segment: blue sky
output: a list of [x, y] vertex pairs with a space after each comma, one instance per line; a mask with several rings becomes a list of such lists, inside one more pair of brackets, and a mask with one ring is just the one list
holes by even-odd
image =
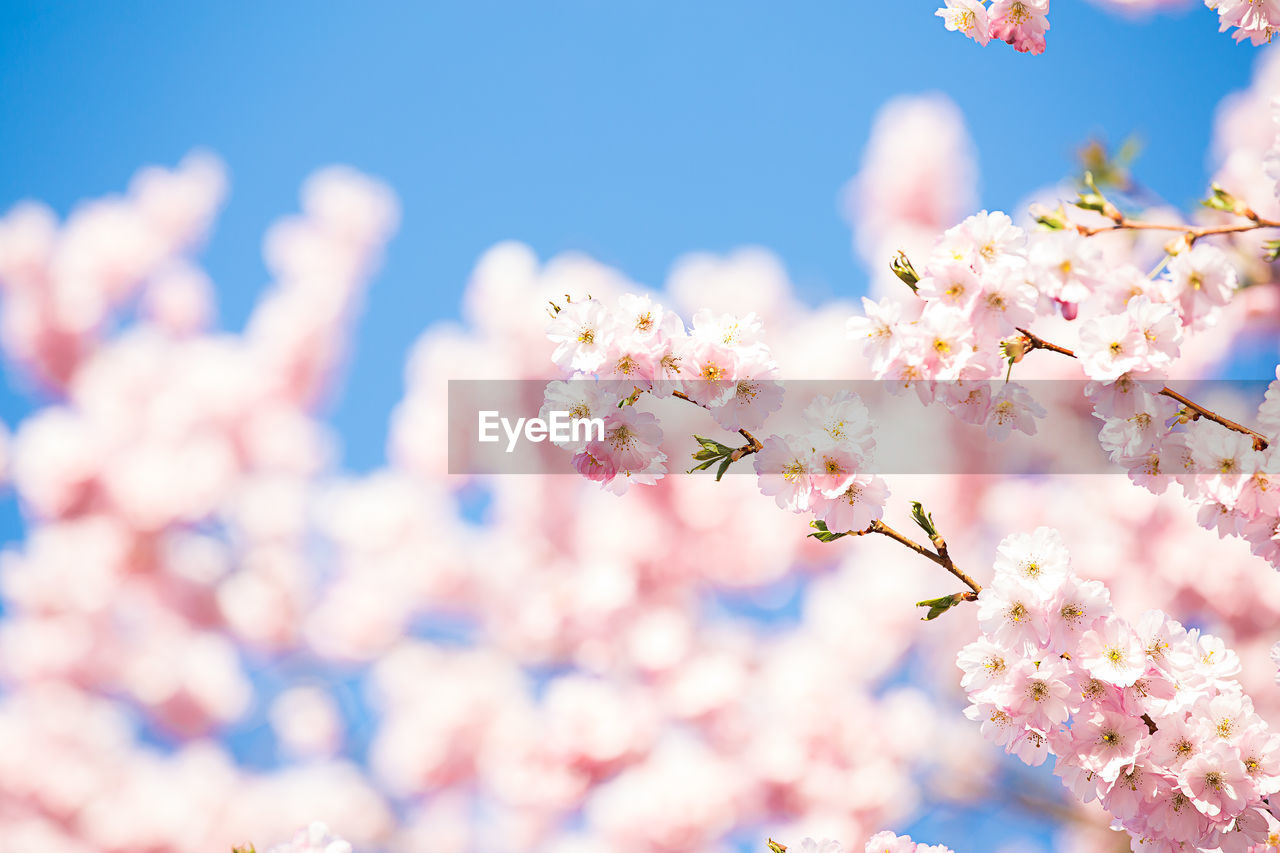
[[[229, 164], [233, 193], [204, 258], [220, 289], [223, 323], [237, 328], [266, 278], [260, 258], [260, 237], [271, 218], [295, 210], [300, 179], [320, 165], [342, 161], [387, 179], [402, 197], [404, 222], [362, 318], [347, 387], [332, 414], [346, 442], [345, 465], [364, 470], [382, 462], [386, 415], [401, 393], [402, 361], [413, 338], [432, 321], [456, 315], [460, 288], [478, 254], [498, 240], [523, 239], [543, 254], [582, 249], [646, 283], [660, 283], [673, 259], [685, 251], [761, 244], [781, 255], [807, 299], [859, 292], [865, 280], [838, 209], [839, 188], [855, 172], [875, 109], [894, 94], [938, 90], [960, 103], [979, 147], [984, 205], [1011, 206], [1027, 190], [1067, 173], [1075, 145], [1094, 132], [1116, 141], [1137, 132], [1147, 144], [1137, 173], [1175, 202], [1200, 195], [1213, 107], [1222, 94], [1247, 84], [1255, 51], [1217, 33], [1215, 17], [1202, 6], [1145, 22], [1119, 19], [1078, 0], [1054, 4], [1049, 52], [1034, 59], [997, 44], [985, 49], [943, 29], [931, 2], [847, 0], [780, 4], [766, 0], [699, 0], [695, 3], [470, 0], [465, 3], [336, 4], [302, 2], [126, 5], [5, 2], [0, 8], [0, 209], [24, 197], [42, 198], [63, 213], [79, 198], [120, 190], [139, 164], [175, 162], [192, 147], [210, 147]], [[12, 424], [28, 406], [11, 377], [0, 404], [0, 416]]]
[[[271, 219], [296, 209], [300, 180], [318, 166], [341, 161], [386, 179], [401, 196], [404, 221], [361, 317], [345, 390], [330, 413], [345, 443], [345, 465], [361, 471], [382, 463], [387, 415], [401, 395], [403, 361], [413, 338], [434, 321], [456, 316], [460, 291], [477, 256], [497, 240], [522, 239], [543, 255], [581, 249], [649, 284], [661, 283], [672, 261], [683, 252], [760, 244], [780, 254], [807, 300], [859, 293], [866, 282], [838, 208], [839, 189], [856, 170], [875, 110], [894, 94], [943, 91], [963, 109], [979, 151], [984, 206], [1010, 207], [1029, 190], [1068, 174], [1076, 145], [1095, 133], [1117, 142], [1134, 132], [1146, 142], [1136, 175], [1174, 202], [1186, 205], [1202, 195], [1212, 111], [1223, 94], [1247, 85], [1256, 51], [1218, 33], [1214, 15], [1201, 5], [1147, 22], [1121, 20], [1079, 0], [1055, 2], [1048, 53], [1033, 59], [996, 44], [985, 50], [944, 29], [924, 0], [696, 0], [692, 2], [540, 0], [341, 4], [302, 2], [188, 4], [0, 2], [0, 210], [28, 196], [46, 200], [64, 214], [77, 199], [120, 190], [140, 164], [173, 163], [195, 146], [216, 151], [230, 167], [231, 196], [204, 259], [219, 288], [223, 324], [237, 329], [267, 277], [260, 258], [260, 238]], [[12, 426], [33, 403], [12, 372], [0, 392], [0, 418]], [[0, 499], [0, 541], [21, 535], [10, 495]]]

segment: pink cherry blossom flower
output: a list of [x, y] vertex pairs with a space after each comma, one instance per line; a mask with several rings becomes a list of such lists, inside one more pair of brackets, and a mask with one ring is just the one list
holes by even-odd
[[1005, 254], [986, 266], [982, 280], [982, 289], [971, 309], [971, 318], [980, 335], [999, 336], [1010, 334], [1017, 328], [1028, 326], [1034, 317], [1038, 296], [1036, 289], [1028, 281], [1029, 270], [1025, 260]]
[[1215, 321], [1218, 309], [1227, 304], [1237, 286], [1237, 274], [1224, 252], [1219, 248], [1198, 242], [1189, 250], [1178, 253], [1170, 262], [1167, 270], [1184, 324], [1197, 329], [1203, 328]]
[[985, 587], [978, 597], [978, 619], [983, 631], [1004, 647], [1014, 647], [1022, 643], [1038, 646], [1047, 639], [1048, 627], [1044, 600], [1037, 589], [1018, 583], [1008, 583]]
[[1250, 797], [1255, 795], [1251, 781], [1246, 773], [1237, 750], [1228, 743], [1218, 741], [1210, 744], [1182, 765], [1178, 774], [1179, 789], [1189, 797], [1200, 812], [1211, 818], [1216, 818], [1220, 815], [1232, 817], [1243, 811]]
[[810, 467], [813, 457], [811, 448], [794, 438], [771, 435], [763, 441], [763, 449], [755, 454], [753, 463], [759, 479], [760, 490], [766, 495], [774, 497], [779, 508], [798, 513], [808, 508], [813, 487]]
[[945, 0], [946, 5], [936, 11], [935, 15], [943, 18], [947, 31], [960, 32], [984, 46], [988, 44], [990, 38], [987, 11], [981, 0]]
[[1112, 612], [1109, 592], [1103, 584], [1097, 581], [1084, 581], [1072, 575], [1059, 586], [1048, 609], [1049, 647], [1060, 652], [1075, 648], [1082, 636]]
[[815, 429], [825, 433], [830, 441], [847, 445], [865, 455], [874, 446], [873, 425], [869, 411], [860, 398], [848, 391], [839, 391], [834, 396], [818, 396], [804, 409], [803, 416], [806, 422]]
[[1008, 255], [1019, 255], [1025, 248], [1027, 237], [1026, 232], [1016, 226], [1008, 215], [999, 211], [990, 212], [983, 210], [947, 230], [939, 242], [929, 264], [962, 261], [970, 264], [981, 273], [991, 264]]
[[1245, 728], [1236, 745], [1245, 771], [1260, 796], [1269, 796], [1280, 791], [1280, 736], [1254, 725]]
[[1101, 288], [1104, 278], [1103, 259], [1097, 245], [1073, 230], [1036, 232], [1030, 246], [1029, 258], [1034, 271], [1034, 279], [1041, 293], [1065, 303], [1077, 304], [1085, 301]]
[[828, 529], [834, 532], [856, 531], [865, 529], [874, 521], [882, 517], [889, 494], [888, 486], [881, 478], [868, 475], [857, 475], [851, 479], [843, 489], [834, 493], [825, 489], [812, 498], [812, 508], [815, 515], [826, 523]]
[[1011, 664], [1017, 660], [1010, 661], [1006, 647], [998, 645], [983, 637], [963, 647], [957, 656], [957, 664], [964, 673], [961, 682], [962, 687], [971, 694], [983, 694], [990, 686], [1003, 684], [1009, 676]]
[[863, 314], [851, 317], [847, 322], [848, 337], [863, 342], [866, 354], [871, 360], [873, 369], [878, 373], [883, 372], [888, 364], [894, 360], [902, 336], [901, 327], [904, 311], [901, 303], [889, 297], [876, 302], [862, 297]]
[[861, 454], [855, 449], [845, 443], [827, 440], [814, 449], [810, 466], [812, 483], [815, 490], [825, 497], [835, 497], [844, 493], [857, 474], [863, 460]]
[[613, 323], [606, 308], [598, 300], [588, 299], [567, 304], [557, 313], [547, 329], [547, 337], [557, 346], [552, 358], [560, 369], [593, 373], [603, 364], [611, 343]]
[[1237, 27], [1232, 37], [1239, 42], [1247, 38], [1255, 47], [1270, 43], [1276, 32], [1280, 30], [1280, 4], [1275, 0], [1205, 0], [1206, 6], [1217, 11], [1220, 18], [1220, 31], [1225, 32], [1232, 27]]
[[1140, 332], [1145, 343], [1145, 354], [1146, 370], [1165, 371], [1178, 356], [1182, 337], [1182, 331], [1178, 314], [1172, 306], [1162, 303], [1154, 302], [1145, 294], [1129, 300], [1126, 310], [1135, 328]]
[[962, 261], [953, 261], [943, 264], [931, 265], [926, 273], [917, 284], [917, 294], [924, 299], [937, 302], [963, 314], [969, 313], [982, 291], [982, 282], [969, 264]]
[[964, 712], [967, 718], [980, 724], [980, 732], [984, 738], [998, 745], [1009, 748], [1020, 739], [1026, 728], [1010, 711], [998, 704], [983, 702], [977, 702], [967, 707]]
[[740, 351], [733, 345], [717, 340], [690, 337], [679, 360], [683, 391], [695, 401], [709, 408], [721, 406], [737, 392], [736, 378], [740, 362]]
[[1008, 709], [1025, 724], [1039, 730], [1047, 730], [1067, 720], [1070, 714], [1068, 702], [1073, 692], [1072, 686], [1067, 682], [1068, 673], [1065, 667], [1049, 658], [1037, 663], [1025, 659], [1017, 665], [1010, 677]]
[[1139, 718], [1135, 718], [1116, 712], [1103, 710], [1094, 712], [1089, 718], [1074, 722], [1071, 731], [1071, 736], [1080, 764], [1096, 774], [1105, 782], [1114, 782], [1125, 767], [1130, 766], [1150, 739], [1148, 726]]
[[995, 0], [989, 9], [990, 37], [1010, 43], [1016, 50], [1037, 55], [1043, 53], [1045, 46], [1045, 33], [1050, 27], [1047, 17], [1050, 0]]
[[1097, 318], [1082, 329], [1078, 354], [1085, 373], [1092, 379], [1106, 381], [1115, 380], [1127, 373], [1140, 373], [1148, 368], [1145, 339], [1140, 329], [1136, 328], [1129, 315], [1123, 314]]
[[1160, 775], [1158, 769], [1138, 760], [1122, 771], [1102, 801], [1108, 812], [1123, 820], [1133, 819], [1138, 816], [1155, 797], [1159, 789]]
[[1130, 686], [1145, 674], [1148, 666], [1146, 652], [1138, 636], [1126, 622], [1111, 616], [1081, 637], [1077, 654], [1081, 663], [1092, 676], [1110, 684], [1120, 687]]
[[994, 567], [997, 577], [1013, 579], [1050, 594], [1062, 586], [1070, 570], [1070, 558], [1059, 532], [1052, 528], [1042, 526], [1030, 534], [1012, 534], [1004, 538], [997, 547]]
[[711, 415], [720, 426], [729, 431], [737, 431], [741, 429], [755, 430], [763, 426], [769, 415], [781, 408], [783, 404], [784, 392], [783, 386], [776, 380], [777, 371], [772, 365], [757, 362], [739, 367], [733, 387], [733, 392], [719, 405], [711, 408]]
[[1008, 382], [1003, 385], [1000, 390], [992, 399], [987, 419], [986, 429], [987, 435], [998, 441], [1007, 438], [1015, 429], [1033, 436], [1037, 431], [1036, 419], [1047, 416], [1047, 410], [1033, 399], [1026, 387], [1016, 382]]

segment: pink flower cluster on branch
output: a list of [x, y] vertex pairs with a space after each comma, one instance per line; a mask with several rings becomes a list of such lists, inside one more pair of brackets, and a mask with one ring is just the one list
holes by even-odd
[[624, 294], [613, 311], [594, 299], [570, 301], [563, 307], [552, 303], [553, 318], [546, 335], [557, 347], [552, 358], [571, 380], [548, 385], [543, 411], [568, 411], [575, 419], [602, 418], [606, 423], [603, 437], [567, 443], [576, 471], [621, 494], [633, 483], [653, 484], [666, 474], [666, 454], [659, 449], [663, 434], [656, 416], [633, 407], [641, 392], [660, 398], [677, 397], [706, 408], [720, 426], [741, 433], [748, 443], [734, 459], [761, 448], [749, 431], [762, 425], [769, 414], [781, 407], [783, 391], [775, 380], [777, 366], [762, 339], [763, 325], [755, 313], [740, 317], [703, 310], [694, 315], [692, 328], [687, 331], [681, 318], [644, 296]]
[[1280, 738], [1272, 733], [1236, 680], [1240, 661], [1219, 639], [1184, 626], [1159, 611], [1148, 611], [1135, 624], [1114, 613], [1106, 587], [1096, 581], [1082, 581], [1071, 569], [1069, 556], [1057, 531], [1041, 527], [1032, 534], [1009, 535], [997, 549], [994, 580], [977, 599], [982, 638], [961, 650], [958, 660], [971, 704], [965, 714], [982, 725], [983, 734], [1032, 766], [1056, 755], [1055, 772], [1083, 803], [1096, 798], [1135, 839], [1135, 850], [1174, 851], [1190, 849], [1240, 853], [1270, 850], [1280, 829], [1266, 798], [1280, 790]]
[[774, 378], [777, 366], [760, 338], [764, 327], [753, 313], [742, 319], [699, 310], [688, 333], [679, 317], [644, 297], [626, 293], [612, 313], [592, 298], [555, 308], [548, 336], [557, 346], [554, 358], [561, 368], [579, 371], [568, 380], [548, 383], [541, 413], [568, 411], [575, 420], [597, 418], [604, 422], [603, 437], [559, 442], [574, 454], [572, 464], [580, 474], [619, 494], [634, 483], [653, 484], [665, 474], [666, 454], [658, 448], [664, 435], [658, 417], [634, 407], [639, 394], [677, 398], [704, 407], [722, 428], [738, 431], [748, 443], [736, 448], [695, 435], [703, 449], [693, 454], [701, 469], [719, 463], [718, 477], [742, 457], [753, 453], [761, 490], [785, 510], [813, 514], [832, 532], [860, 531], [881, 517], [889, 492], [882, 478], [865, 473], [875, 445], [869, 411], [856, 395], [846, 392], [813, 400], [803, 411], [806, 433], [768, 436], [762, 443], [752, 434], [783, 402], [783, 388]]
[[[1209, 203], [1238, 217], [1232, 224], [1211, 227], [1130, 220], [1092, 186], [1076, 203], [1108, 223], [1091, 227], [1070, 220], [1062, 209], [1038, 214], [1047, 229], [1026, 233], [1002, 213], [981, 212], [945, 232], [919, 271], [902, 255], [894, 262], [894, 269], [915, 293], [915, 298], [864, 299], [864, 315], [850, 319], [850, 334], [861, 340], [878, 376], [915, 389], [923, 402], [943, 405], [964, 422], [984, 424], [989, 435], [1001, 439], [1014, 427], [1033, 434], [1044, 411], [1017, 382], [993, 386], [993, 379], [1037, 348], [1077, 358], [1089, 383], [1084, 392], [1102, 426], [1099, 437], [1102, 448], [1138, 483], [1158, 493], [1175, 480], [1201, 512], [1202, 525], [1247, 539], [1255, 552], [1280, 567], [1280, 460], [1272, 446], [1280, 413], [1280, 384], [1273, 384], [1258, 413], [1259, 432], [1213, 412], [1163, 384], [1180, 357], [1183, 340], [1214, 326], [1239, 286], [1237, 273], [1224, 251], [1201, 241], [1207, 237], [1279, 227], [1217, 187]], [[1149, 276], [1132, 264], [1110, 265], [1090, 239], [1107, 232], [1147, 230], [1175, 232], [1165, 263]], [[1079, 332], [1076, 350], [1051, 343], [1025, 329], [1030, 319], [1061, 320]]]
[[[1042, 54], [1045, 49], [1045, 34], [1050, 27], [1048, 20], [1049, 0], [992, 0], [989, 7], [984, 0], [944, 0], [945, 5], [935, 13], [944, 19], [947, 30], [962, 33], [985, 47], [992, 39], [1007, 42], [1021, 53]], [[1205, 0], [1205, 5], [1218, 13], [1221, 33], [1234, 28], [1233, 37], [1238, 42], [1247, 39], [1255, 46], [1269, 43], [1280, 27], [1280, 3], [1275, 0]], [[1156, 0], [1101, 0], [1124, 10], [1174, 4]]]

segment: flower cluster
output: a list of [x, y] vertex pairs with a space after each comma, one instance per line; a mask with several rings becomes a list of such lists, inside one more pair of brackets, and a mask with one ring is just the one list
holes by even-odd
[[1249, 542], [1253, 552], [1280, 568], [1280, 459], [1274, 447], [1280, 439], [1280, 377], [1271, 383], [1258, 413], [1257, 423], [1268, 443], [1264, 449], [1254, 436], [1226, 429], [1203, 419], [1189, 420], [1179, 403], [1162, 393], [1162, 385], [1124, 375], [1112, 382], [1093, 382], [1085, 387], [1097, 417], [1103, 421], [1099, 441], [1114, 461], [1126, 466], [1132, 481], [1158, 494], [1177, 481], [1186, 497], [1199, 509], [1198, 522], [1222, 536], [1237, 535]]
[[[875, 833], [866, 843], [863, 853], [951, 853], [950, 849], [940, 845], [929, 845], [913, 842], [909, 836], [899, 836], [889, 831]], [[843, 847], [836, 841], [828, 839], [820, 840], [805, 838], [796, 849], [796, 853], [843, 853]]]
[[679, 315], [667, 311], [647, 296], [624, 294], [613, 310], [590, 298], [557, 306], [546, 335], [557, 346], [552, 359], [571, 379], [548, 384], [542, 411], [568, 411], [575, 419], [598, 418], [605, 420], [605, 437], [566, 443], [578, 472], [620, 494], [633, 483], [652, 484], [665, 475], [666, 454], [659, 449], [663, 434], [656, 416], [633, 407], [641, 392], [660, 398], [679, 396], [705, 407], [720, 426], [731, 431], [756, 429], [782, 404], [783, 390], [775, 380], [776, 365], [762, 340], [763, 324], [754, 312], [743, 317], [703, 310], [694, 315], [692, 328], [687, 330]]
[[[1036, 55], [1043, 53], [1046, 45], [1045, 34], [1050, 27], [1048, 20], [1049, 0], [993, 0], [988, 7], [985, 0], [944, 0], [945, 5], [934, 13], [944, 19], [947, 30], [962, 33], [985, 47], [992, 39], [1006, 42], [1020, 52]], [[1275, 0], [1205, 0], [1205, 5], [1218, 13], [1221, 33], [1235, 27], [1233, 37], [1237, 41], [1249, 40], [1255, 46], [1269, 44], [1280, 27], [1280, 3]], [[1161, 0], [1101, 0], [1126, 11], [1170, 4]]]
[[1078, 329], [1075, 354], [1089, 382], [1084, 392], [1100, 424], [1099, 444], [1133, 481], [1160, 494], [1175, 480], [1200, 512], [1201, 524], [1221, 534], [1244, 537], [1256, 553], [1280, 567], [1280, 460], [1268, 444], [1280, 438], [1280, 380], [1273, 384], [1258, 414], [1259, 434], [1209, 421], [1163, 386], [1188, 337], [1215, 326], [1238, 287], [1238, 275], [1225, 252], [1203, 242], [1180, 248], [1154, 277], [1130, 263], [1106, 265], [1102, 252], [1074, 226], [1026, 233], [1003, 214], [983, 211], [945, 232], [920, 270], [900, 265], [916, 297], [864, 300], [864, 315], [849, 320], [850, 335], [861, 340], [877, 376], [914, 388], [924, 402], [942, 404], [964, 422], [985, 424], [989, 435], [1000, 439], [1016, 428], [1032, 434], [1045, 411], [1018, 382], [999, 383], [999, 374], [1035, 346], [1022, 332], [1035, 319]]
[[754, 453], [761, 492], [774, 498], [780, 508], [815, 515], [832, 532], [858, 531], [880, 517], [889, 492], [883, 480], [865, 472], [875, 445], [869, 411], [859, 398], [848, 392], [813, 399], [803, 411], [804, 433], [771, 436], [758, 445], [746, 430], [757, 429], [782, 405], [783, 392], [771, 354], [762, 341], [763, 326], [754, 313], [742, 318], [701, 309], [688, 333], [678, 315], [666, 311], [647, 297], [626, 293], [612, 312], [592, 298], [557, 308], [547, 336], [558, 346], [552, 358], [572, 378], [547, 383], [541, 413], [545, 418], [555, 411], [569, 412], [572, 419], [598, 419], [604, 422], [603, 437], [582, 436], [558, 443], [574, 454], [572, 464], [577, 472], [619, 495], [632, 484], [652, 484], [664, 475], [667, 456], [660, 448], [664, 434], [658, 417], [635, 406], [642, 392], [659, 398], [678, 396], [706, 408], [721, 428], [742, 431], [752, 444], [738, 450], [701, 437], [703, 469], [718, 460], [724, 469], [747, 452]]
[[1220, 31], [1225, 32], [1233, 27], [1237, 28], [1232, 37], [1237, 41], [1242, 41], [1247, 38], [1255, 46], [1269, 44], [1280, 26], [1280, 3], [1275, 0], [1205, 0], [1205, 5], [1218, 13], [1220, 21]]
[[795, 435], [769, 435], [754, 461], [761, 491], [774, 498], [779, 507], [797, 513], [813, 513], [832, 533], [861, 530], [880, 517], [890, 492], [882, 479], [864, 472], [875, 446], [871, 420], [865, 406], [856, 395], [842, 391], [831, 397], [818, 397], [802, 412], [809, 431]]
[[920, 272], [904, 268], [902, 274], [910, 280], [918, 298], [905, 301], [890, 295], [877, 302], [863, 298], [864, 315], [852, 317], [848, 325], [850, 337], [861, 341], [877, 378], [895, 380], [915, 390], [923, 402], [943, 404], [965, 422], [985, 425], [989, 434], [1000, 439], [1016, 429], [1034, 435], [1036, 418], [1046, 413], [1021, 384], [995, 381], [1005, 373], [1007, 354], [1000, 342], [1034, 318], [1038, 310], [1075, 304], [1097, 285], [1102, 273], [1097, 259], [1078, 235], [1056, 234], [1034, 241], [1005, 214], [981, 212], [945, 232]]
[[983, 0], [945, 0], [945, 5], [935, 13], [944, 19], [947, 30], [960, 32], [984, 46], [992, 39], [1006, 42], [1021, 53], [1042, 54], [1045, 48], [1045, 34], [1050, 27], [1048, 20], [1049, 0], [993, 0], [990, 7], [985, 6]]
[[1183, 626], [1160, 611], [1148, 611], [1134, 624], [1113, 612], [1106, 586], [1076, 576], [1058, 531], [1043, 526], [1031, 534], [1010, 535], [998, 546], [994, 580], [978, 597], [981, 638], [962, 649], [957, 659], [971, 704], [965, 714], [982, 725], [983, 734], [1029, 764], [1038, 765], [1050, 754], [1056, 755], [1055, 772], [1083, 803], [1098, 799], [1121, 827], [1152, 850], [1220, 850], [1229, 853], [1266, 849], [1280, 827], [1264, 799], [1280, 790], [1280, 737], [1272, 734], [1237, 681], [1240, 659], [1217, 638]]

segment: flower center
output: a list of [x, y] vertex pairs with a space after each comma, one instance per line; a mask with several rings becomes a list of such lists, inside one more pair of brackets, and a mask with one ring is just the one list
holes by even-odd
[[1084, 615], [1084, 609], [1077, 603], [1070, 603], [1063, 606], [1060, 611], [1060, 615], [1064, 622], [1074, 626], [1080, 622]]
[[609, 440], [613, 447], [619, 450], [629, 448], [635, 441], [634, 435], [629, 427], [624, 424], [618, 424], [611, 432], [609, 436]]

